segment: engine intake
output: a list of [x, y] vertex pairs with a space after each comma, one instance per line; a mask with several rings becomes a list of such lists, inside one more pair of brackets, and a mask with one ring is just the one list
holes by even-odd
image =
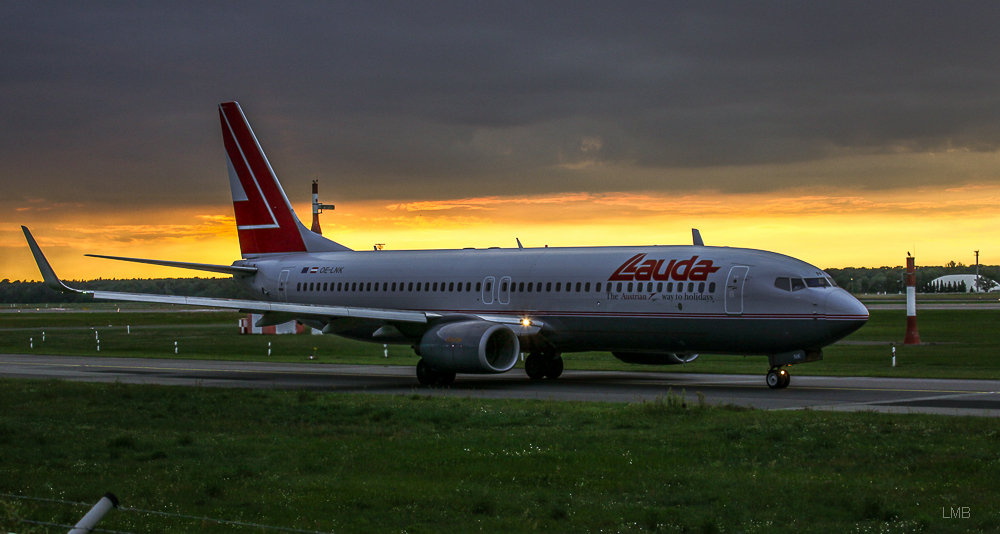
[[643, 353], [621, 352], [612, 352], [613, 356], [623, 362], [632, 364], [655, 365], [673, 365], [689, 363], [697, 358], [698, 354], [659, 353]]
[[503, 373], [513, 368], [516, 363], [520, 348], [517, 337], [511, 329], [501, 324], [477, 320], [441, 324], [430, 328], [422, 337], [419, 344], [419, 353], [429, 365], [438, 370], [452, 372], [478, 374]]

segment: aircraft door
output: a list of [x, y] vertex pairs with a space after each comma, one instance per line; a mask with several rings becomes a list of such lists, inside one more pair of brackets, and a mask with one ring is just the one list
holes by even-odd
[[287, 281], [289, 277], [290, 271], [288, 270], [282, 270], [279, 276], [277, 287], [278, 295], [278, 299], [283, 302], [287, 302]]
[[492, 304], [494, 300], [494, 294], [495, 278], [491, 276], [485, 278], [483, 283], [482, 294], [482, 300], [483, 304]]
[[735, 266], [731, 268], [726, 284], [725, 303], [726, 313], [732, 315], [739, 315], [743, 313], [743, 302], [744, 284], [749, 267], [745, 266]]
[[504, 305], [509, 304], [509, 299], [511, 287], [511, 279], [509, 276], [501, 277], [500, 283], [498, 285], [498, 292], [497, 299], [499, 303]]

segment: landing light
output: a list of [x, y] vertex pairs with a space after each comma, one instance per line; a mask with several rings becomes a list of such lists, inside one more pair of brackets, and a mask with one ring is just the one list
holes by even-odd
[[525, 318], [521, 320], [521, 324], [526, 327], [531, 326], [532, 322], [530, 319], [526, 318]]

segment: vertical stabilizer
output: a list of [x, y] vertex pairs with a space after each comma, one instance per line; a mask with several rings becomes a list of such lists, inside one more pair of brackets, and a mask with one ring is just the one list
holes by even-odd
[[241, 252], [244, 257], [262, 254], [345, 251], [350, 249], [309, 231], [296, 216], [285, 194], [240, 107], [237, 102], [226, 102], [219, 105], [220, 118]]

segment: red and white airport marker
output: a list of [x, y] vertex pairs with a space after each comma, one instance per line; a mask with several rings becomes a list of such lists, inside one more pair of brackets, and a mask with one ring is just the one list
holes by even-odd
[[907, 317], [906, 332], [904, 340], [904, 345], [918, 345], [921, 343], [917, 327], [916, 318], [915, 289], [916, 289], [915, 270], [915, 258], [911, 256], [907, 258], [905, 284], [906, 282], [906, 305]]

